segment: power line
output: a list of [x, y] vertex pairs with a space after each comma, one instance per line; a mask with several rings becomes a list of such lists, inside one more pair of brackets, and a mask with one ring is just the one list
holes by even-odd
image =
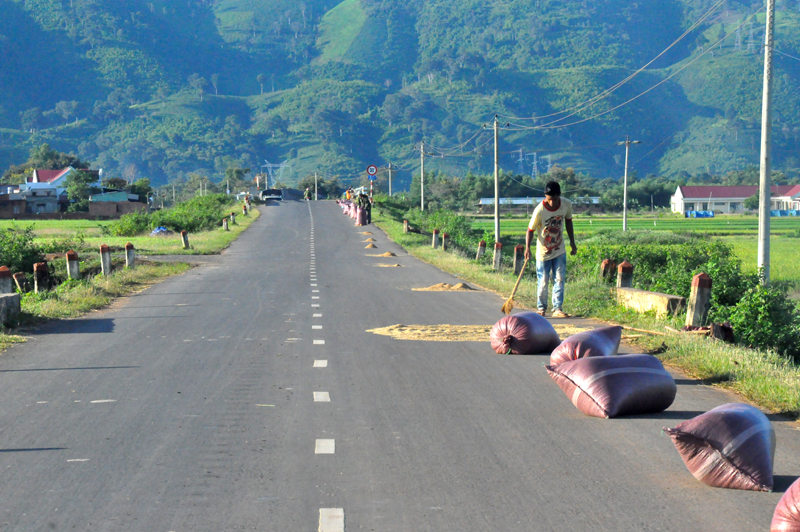
[[553, 117], [575, 110], [576, 111], [553, 122], [551, 124], [568, 118], [606, 98], [619, 88], [635, 77], [675, 46], [708, 18], [715, 11], [724, 4], [724, 0], [720, 0], [689, 28], [677, 39], [655, 57], [643, 66], [638, 69], [626, 78], [597, 95], [583, 102], [572, 107], [552, 114], [535, 117], [517, 117], [502, 115], [497, 115], [505, 118], [515, 120], [536, 120]]

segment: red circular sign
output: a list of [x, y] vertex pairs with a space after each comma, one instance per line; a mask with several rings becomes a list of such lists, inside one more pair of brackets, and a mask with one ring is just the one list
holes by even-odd
[[369, 165], [367, 169], [367, 173], [370, 175], [376, 175], [378, 170], [376, 166], [372, 165]]

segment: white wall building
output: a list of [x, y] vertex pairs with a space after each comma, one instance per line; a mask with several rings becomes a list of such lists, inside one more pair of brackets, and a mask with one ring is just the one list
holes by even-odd
[[[682, 213], [689, 211], [712, 211], [724, 213], [744, 212], [744, 200], [758, 193], [759, 186], [733, 186], [712, 185], [708, 186], [679, 186], [671, 199], [671, 212]], [[771, 210], [800, 210], [800, 185], [781, 185], [771, 187]]]

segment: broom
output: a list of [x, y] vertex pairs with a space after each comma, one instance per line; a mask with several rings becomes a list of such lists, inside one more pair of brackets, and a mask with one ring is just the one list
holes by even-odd
[[513, 289], [511, 295], [501, 308], [501, 310], [505, 315], [509, 315], [514, 307], [513, 302], [514, 295], [515, 295], [520, 283], [526, 267], [528, 263], [528, 259], [526, 258], [521, 269], [519, 276]]

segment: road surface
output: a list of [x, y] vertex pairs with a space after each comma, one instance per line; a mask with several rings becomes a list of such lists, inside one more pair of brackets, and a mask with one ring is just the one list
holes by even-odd
[[[262, 217], [218, 259], [81, 319], [49, 323], [0, 357], [0, 462], [3, 471], [0, 495], [0, 531], [330, 531], [595, 531], [766, 531], [781, 491], [800, 473], [800, 444], [792, 424], [777, 420], [776, 494], [705, 488], [688, 473], [671, 442], [660, 430], [733, 399], [725, 393], [679, 378], [677, 402], [664, 414], [617, 420], [590, 419], [578, 412], [542, 368], [543, 356], [496, 356], [487, 343], [403, 341], [365, 331], [395, 324], [490, 324], [500, 318], [501, 297], [488, 293], [417, 292], [411, 288], [458, 280], [408, 256], [372, 227], [378, 250], [365, 250], [365, 237], [333, 202], [291, 201], [262, 208]], [[387, 251], [399, 255], [388, 259], [366, 256]], [[403, 267], [381, 268], [379, 263], [399, 263]]]

